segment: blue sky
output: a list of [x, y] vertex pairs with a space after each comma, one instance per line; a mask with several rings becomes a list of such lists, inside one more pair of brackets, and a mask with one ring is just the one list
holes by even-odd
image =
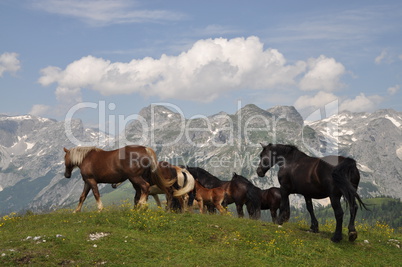
[[[198, 114], [210, 115], [223, 111], [234, 113], [241, 106], [252, 103], [264, 109], [279, 105], [293, 105], [305, 115], [336, 100], [340, 110], [361, 111], [373, 111], [384, 107], [402, 111], [402, 1], [176, 1], [78, 0], [62, 1], [44, 0], [28, 1], [0, 0], [0, 83], [1, 97], [0, 114], [16, 115], [29, 114], [63, 120], [70, 109], [80, 102], [105, 103], [107, 115], [115, 116], [136, 114], [151, 103], [165, 102], [177, 106], [187, 118]], [[89, 124], [97, 125], [99, 109], [87, 108], [73, 115]]]

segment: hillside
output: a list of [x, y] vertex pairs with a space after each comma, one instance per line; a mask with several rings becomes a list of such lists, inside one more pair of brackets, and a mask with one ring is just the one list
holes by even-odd
[[20, 217], [11, 214], [3, 217], [0, 221], [0, 266], [13, 266], [18, 264], [76, 266], [91, 266], [95, 265], [118, 266], [124, 265], [135, 266], [264, 266], [268, 265], [291, 266], [324, 266], [330, 264], [334, 266], [399, 266], [402, 260], [401, 245], [402, 236], [383, 224], [372, 227], [362, 224], [358, 225], [359, 238], [353, 243], [348, 242], [345, 233], [343, 242], [336, 244], [329, 240], [334, 227], [333, 221], [321, 226], [321, 232], [317, 234], [307, 232], [308, 226], [305, 221], [284, 224], [281, 228], [271, 223], [234, 218], [230, 215], [175, 214], [156, 209], [140, 210], [132, 210], [129, 204], [124, 204], [117, 207], [110, 207], [103, 212], [85, 212], [73, 215], [70, 210], [61, 210], [47, 214], [38, 215], [30, 214]]

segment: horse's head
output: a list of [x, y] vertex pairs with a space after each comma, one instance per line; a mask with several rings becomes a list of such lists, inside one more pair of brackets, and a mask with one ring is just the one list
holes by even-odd
[[70, 156], [70, 150], [69, 150], [64, 147], [63, 150], [64, 148], [65, 155], [64, 159], [65, 163], [65, 171], [64, 175], [66, 178], [70, 178], [73, 170], [75, 166], [72, 162]]
[[260, 154], [260, 162], [257, 169], [257, 173], [259, 177], [263, 177], [268, 170], [272, 167], [273, 167], [275, 163], [273, 162], [272, 153], [272, 144], [265, 145], [261, 144], [261, 145], [263, 149], [261, 153]]

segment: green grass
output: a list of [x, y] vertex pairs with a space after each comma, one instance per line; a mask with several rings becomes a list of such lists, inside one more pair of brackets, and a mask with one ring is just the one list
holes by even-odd
[[[36, 266], [93, 266], [97, 265], [116, 266], [126, 265], [135, 266], [264, 266], [268, 265], [291, 266], [320, 266], [329, 265], [342, 266], [346, 265], [363, 266], [399, 266], [402, 261], [401, 241], [402, 236], [386, 225], [380, 224], [373, 226], [358, 223], [359, 238], [353, 243], [348, 242], [345, 228], [343, 241], [337, 244], [329, 241], [335, 226], [333, 220], [319, 226], [321, 231], [317, 234], [307, 232], [308, 226], [304, 220], [285, 224], [281, 227], [268, 222], [236, 218], [231, 215], [220, 215], [182, 214], [170, 213], [154, 208], [135, 210], [131, 209], [131, 200], [120, 205], [109, 207], [100, 213], [93, 211], [72, 214], [70, 210], [62, 210], [47, 214], [19, 216], [15, 214], [4, 216], [0, 221], [0, 266], [13, 266], [19, 264], [28, 264]], [[89, 234], [106, 233], [106, 236], [94, 241], [89, 240]]]

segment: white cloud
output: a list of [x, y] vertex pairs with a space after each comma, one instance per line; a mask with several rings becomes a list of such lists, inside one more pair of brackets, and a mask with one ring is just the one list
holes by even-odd
[[394, 95], [399, 91], [400, 87], [400, 85], [394, 85], [396, 86], [389, 87], [387, 90], [388, 94], [390, 95]]
[[387, 56], [387, 54], [388, 54], [386, 50], [384, 50], [379, 54], [381, 55], [379, 55], [375, 58], [375, 62], [376, 64], [380, 64]]
[[211, 101], [229, 90], [248, 89], [277, 89], [282, 86], [297, 86], [296, 78], [306, 70], [306, 62], [297, 62], [292, 65], [288, 65], [283, 55], [275, 49], [263, 49], [263, 45], [257, 37], [237, 38], [228, 40], [223, 38], [199, 40], [187, 51], [175, 56], [162, 55], [158, 60], [148, 57], [137, 60], [135, 59], [127, 63], [115, 62], [91, 56], [84, 57], [68, 65], [64, 70], [57, 67], [50, 66], [42, 70], [42, 75], [39, 79], [40, 83], [45, 86], [55, 83], [66, 92], [74, 92], [75, 96], [83, 88], [95, 90], [105, 95], [138, 93], [145, 96], [157, 96], [163, 99], [174, 98], [205, 102]]
[[338, 99], [338, 97], [331, 93], [321, 91], [316, 94], [316, 95], [312, 96], [306, 95], [299, 97], [294, 104], [295, 108], [299, 110], [307, 109], [311, 110], [315, 110], [321, 108], [330, 103]]
[[169, 21], [176, 21], [185, 18], [185, 15], [178, 13], [165, 10], [154, 10], [140, 9], [136, 6], [141, 2], [125, 0], [71, 0], [67, 1], [61, 0], [37, 0], [33, 5], [34, 8], [45, 11], [49, 13], [67, 16], [80, 19], [93, 26], [101, 26], [113, 24], [134, 23]]
[[0, 55], [0, 77], [2, 77], [5, 72], [15, 73], [16, 72], [21, 68], [20, 61], [18, 60], [18, 56], [20, 56], [16, 53], [4, 53]]
[[353, 112], [367, 112], [375, 110], [379, 104], [383, 101], [383, 97], [377, 95], [367, 96], [363, 93], [360, 93], [360, 95], [357, 95], [354, 99], [350, 99], [344, 100], [341, 104], [339, 109], [342, 111], [343, 110], [347, 110]]
[[336, 62], [334, 58], [328, 58], [322, 55], [316, 59], [308, 59], [308, 71], [300, 82], [300, 88], [307, 91], [310, 90], [317, 90], [332, 91], [342, 86], [340, 82], [341, 77], [345, 72], [345, 68], [340, 62]]
[[51, 108], [50, 106], [38, 104], [39, 105], [34, 105], [29, 113], [30, 114], [36, 116], [41, 116], [47, 114], [47, 113]]

